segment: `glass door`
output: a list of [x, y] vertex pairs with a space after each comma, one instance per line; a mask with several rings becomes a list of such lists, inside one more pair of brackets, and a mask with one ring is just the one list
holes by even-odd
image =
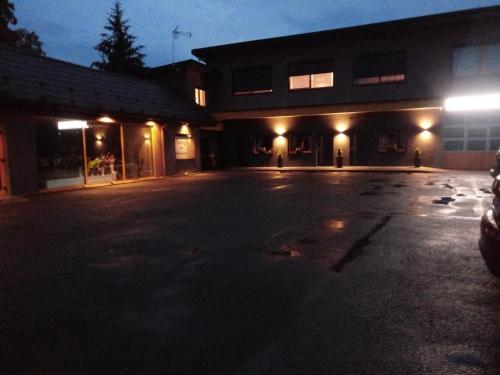
[[2, 129], [0, 127], [0, 195], [4, 195], [7, 194], [7, 183], [6, 164], [5, 139], [4, 134]]

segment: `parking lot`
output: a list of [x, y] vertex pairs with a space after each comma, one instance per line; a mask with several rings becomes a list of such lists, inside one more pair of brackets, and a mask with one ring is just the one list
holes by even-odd
[[17, 198], [0, 202], [1, 310], [0, 373], [11, 374], [387, 374], [500, 374], [500, 283], [488, 273], [477, 248], [480, 217], [491, 204], [491, 179], [486, 172], [420, 173], [345, 173], [213, 172], [117, 186]]

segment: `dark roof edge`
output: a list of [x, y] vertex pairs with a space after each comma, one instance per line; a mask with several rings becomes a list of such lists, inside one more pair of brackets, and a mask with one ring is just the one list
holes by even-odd
[[472, 8], [450, 12], [427, 15], [393, 20], [374, 23], [364, 24], [334, 29], [329, 29], [320, 31], [261, 39], [213, 46], [203, 48], [193, 49], [191, 54], [201, 59], [206, 56], [212, 54], [228, 49], [243, 47], [252, 47], [261, 46], [278, 42], [282, 42], [299, 38], [310, 38], [319, 37], [342, 32], [354, 31], [358, 30], [360, 31], [372, 28], [378, 28], [394, 26], [410, 23], [415, 24], [436, 21], [442, 21], [448, 18], [452, 18], [464, 16], [470, 16], [486, 14], [490, 12], [500, 12], [500, 5], [491, 6], [476, 8]]
[[68, 65], [77, 68], [84, 70], [95, 72], [99, 74], [111, 75], [125, 79], [136, 81], [144, 83], [155, 84], [148, 80], [132, 76], [126, 74], [107, 71], [95, 69], [74, 63], [50, 57], [44, 56], [40, 56], [24, 50], [20, 49], [1, 43], [0, 44], [0, 48], [5, 50], [9, 50], [10, 52], [28, 56], [35, 59], [48, 60], [56, 63]]

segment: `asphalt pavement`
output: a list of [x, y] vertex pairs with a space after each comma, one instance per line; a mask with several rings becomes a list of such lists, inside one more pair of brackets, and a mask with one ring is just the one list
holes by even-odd
[[488, 273], [477, 247], [480, 217], [491, 204], [491, 177], [485, 172], [415, 173], [210, 172], [125, 185], [22, 197], [0, 202], [0, 374], [271, 374], [275, 375], [370, 374], [500, 374], [500, 282]]

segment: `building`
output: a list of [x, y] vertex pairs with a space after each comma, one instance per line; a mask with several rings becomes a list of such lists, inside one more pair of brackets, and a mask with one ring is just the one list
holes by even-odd
[[181, 91], [146, 80], [91, 69], [52, 59], [37, 56], [2, 46], [0, 50], [0, 180], [1, 194], [18, 194], [65, 187], [115, 183], [121, 181], [156, 177], [189, 171], [199, 171], [201, 166], [199, 127], [214, 125], [204, 107], [196, 104], [192, 97]]
[[193, 54], [206, 63], [213, 77], [207, 93], [209, 112], [224, 129], [220, 145], [221, 157], [227, 165], [265, 166], [276, 165], [278, 155], [282, 155], [285, 166], [300, 166], [333, 165], [335, 154], [341, 149], [345, 160], [352, 165], [412, 165], [416, 148], [421, 149], [423, 165], [460, 169], [487, 169], [491, 165], [494, 153], [500, 145], [500, 115], [499, 111], [500, 77], [500, 7], [496, 6], [340, 29], [218, 46], [193, 50]]

